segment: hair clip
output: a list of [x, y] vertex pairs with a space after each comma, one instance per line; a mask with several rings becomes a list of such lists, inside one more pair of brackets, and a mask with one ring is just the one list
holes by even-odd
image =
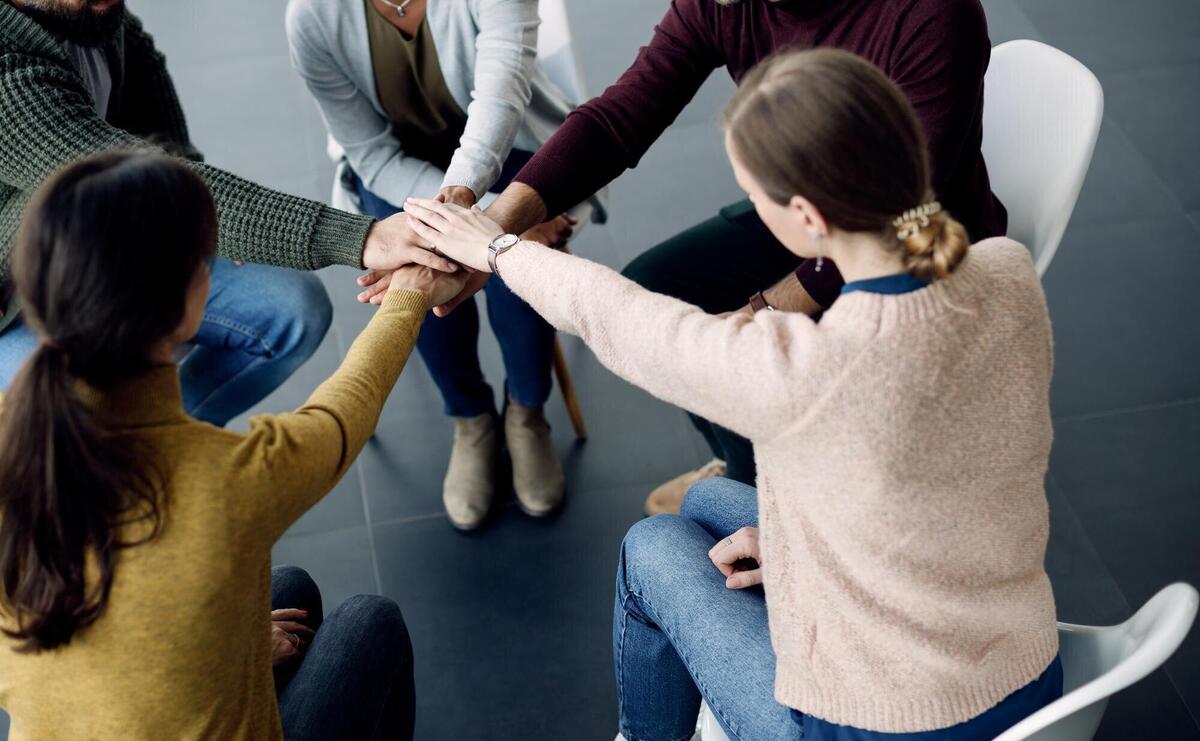
[[897, 236], [902, 241], [916, 234], [923, 228], [929, 225], [929, 217], [938, 213], [943, 209], [939, 201], [931, 201], [906, 211], [894, 220], [893, 224], [897, 229]]

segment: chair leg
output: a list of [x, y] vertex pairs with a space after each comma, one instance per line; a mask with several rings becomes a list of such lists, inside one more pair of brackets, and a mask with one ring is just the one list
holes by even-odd
[[578, 439], [586, 440], [588, 435], [575, 389], [560, 342], [556, 336], [554, 345], [553, 368], [571, 423]]

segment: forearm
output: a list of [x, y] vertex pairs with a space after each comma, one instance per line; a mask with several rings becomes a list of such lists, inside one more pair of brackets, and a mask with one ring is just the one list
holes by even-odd
[[257, 462], [274, 483], [269, 498], [246, 501], [248, 522], [274, 540], [304, 512], [326, 494], [346, 472], [374, 431], [384, 404], [409, 357], [426, 311], [426, 296], [416, 291], [393, 292], [354, 342], [338, 369], [293, 413], [253, 417], [240, 458]]
[[[825, 260], [820, 271], [816, 270], [815, 260], [807, 260], [777, 283], [763, 291], [763, 297], [768, 305], [778, 311], [801, 313], [810, 316], [814, 316], [828, 309], [836, 299], [843, 283], [840, 273], [831, 261]], [[754, 313], [748, 304], [738, 311], [745, 313]]]
[[507, 187], [486, 210], [486, 214], [504, 229], [506, 233], [521, 234], [533, 227], [546, 221], [549, 216], [545, 202], [537, 191], [522, 182], [514, 182]]
[[667, 401], [747, 436], [762, 429], [778, 404], [757, 405], [748, 399], [779, 386], [777, 371], [785, 366], [772, 357], [777, 351], [759, 323], [744, 317], [716, 318], [689, 304], [646, 290], [604, 266], [525, 241], [496, 261], [507, 285], [556, 328], [580, 336], [605, 366], [626, 380]]

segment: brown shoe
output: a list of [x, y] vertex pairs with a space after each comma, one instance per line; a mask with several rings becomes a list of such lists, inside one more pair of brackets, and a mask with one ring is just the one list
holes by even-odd
[[562, 504], [565, 488], [565, 478], [550, 435], [550, 428], [541, 409], [526, 408], [510, 400], [505, 415], [505, 437], [512, 464], [513, 487], [519, 505], [526, 514], [535, 517], [542, 517], [550, 514]]
[[495, 467], [499, 445], [495, 415], [489, 413], [471, 418], [456, 418], [452, 452], [444, 481], [443, 498], [445, 509], [452, 525], [460, 530], [474, 530], [482, 524], [490, 510], [494, 496]]
[[704, 479], [723, 476], [726, 472], [726, 463], [722, 460], [715, 458], [700, 468], [683, 474], [661, 485], [652, 491], [645, 502], [645, 512], [649, 516], [660, 514], [678, 514], [685, 496], [692, 485]]

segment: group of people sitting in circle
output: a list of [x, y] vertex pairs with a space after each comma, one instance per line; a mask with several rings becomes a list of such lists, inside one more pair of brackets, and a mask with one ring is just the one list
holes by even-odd
[[[1054, 600], [1043, 562], [1049, 527], [1043, 482], [1050, 446], [1051, 325], [1027, 249], [1005, 238], [1005, 209], [992, 194], [980, 149], [983, 81], [991, 44], [977, 0], [674, 0], [632, 66], [600, 96], [573, 110], [537, 65], [538, 0], [290, 0], [285, 21], [292, 58], [338, 147], [348, 211], [271, 190], [206, 164], [193, 145], [162, 54], [123, 0], [3, 0], [0, 4], [0, 307], [0, 697], [16, 739], [407, 739], [415, 729], [413, 650], [398, 604], [379, 596], [353, 597], [325, 615], [317, 586], [300, 568], [270, 566], [272, 544], [340, 479], [365, 444], [415, 346], [441, 392], [455, 435], [443, 491], [448, 520], [462, 530], [482, 526], [495, 498], [497, 458], [507, 450], [517, 502], [532, 517], [557, 510], [565, 484], [544, 416], [555, 330], [575, 334], [618, 376], [691, 414], [715, 460], [656, 489], [620, 547], [612, 633], [620, 736], [630, 741], [690, 739], [702, 698], [731, 739], [953, 740], [989, 738], [1062, 695]], [[726, 154], [747, 199], [644, 253], [621, 274], [560, 249], [578, 223], [568, 214], [641, 158], [717, 67], [740, 83], [721, 118]], [[224, 425], [268, 395], [316, 350], [330, 322], [331, 304], [312, 270], [333, 264], [362, 270], [360, 301], [379, 306], [335, 373], [295, 412], [254, 417], [243, 434]], [[477, 358], [476, 292], [483, 291], [507, 375], [500, 411]]]

